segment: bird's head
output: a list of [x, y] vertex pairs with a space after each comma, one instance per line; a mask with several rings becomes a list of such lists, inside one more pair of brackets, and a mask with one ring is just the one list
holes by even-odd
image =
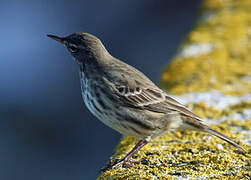
[[95, 36], [88, 33], [77, 32], [65, 37], [60, 37], [53, 35], [46, 35], [49, 37], [57, 41], [66, 46], [68, 50], [71, 54], [77, 61], [79, 63], [84, 63], [85, 61], [89, 61], [95, 59], [101, 58], [105, 56], [110, 55], [109, 54], [105, 48], [100, 40], [96, 37]]

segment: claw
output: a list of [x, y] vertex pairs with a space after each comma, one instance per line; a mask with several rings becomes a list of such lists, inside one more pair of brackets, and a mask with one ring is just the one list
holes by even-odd
[[103, 172], [109, 169], [113, 169], [121, 167], [126, 168], [134, 167], [136, 165], [141, 163], [138, 161], [136, 161], [128, 160], [124, 158], [125, 159], [116, 159], [113, 161], [111, 161], [103, 168], [100, 170]]
[[130, 152], [122, 159], [116, 159], [112, 162], [111, 160], [106, 166], [107, 167], [102, 168], [101, 171], [103, 172], [109, 169], [112, 169], [121, 167], [125, 168], [125, 167], [129, 168], [127, 167], [132, 167], [137, 164], [140, 164], [140, 162], [135, 161], [131, 161], [130, 159], [135, 152], [136, 152], [145, 145], [148, 141], [143, 139], [144, 140], [140, 140]]

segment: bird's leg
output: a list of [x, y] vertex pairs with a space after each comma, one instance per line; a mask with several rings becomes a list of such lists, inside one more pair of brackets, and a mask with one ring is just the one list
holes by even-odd
[[149, 142], [147, 141], [149, 140], [143, 139], [137, 142], [137, 143], [132, 150], [128, 153], [127, 154], [124, 158], [120, 159], [118, 159], [113, 162], [108, 163], [108, 165], [104, 168], [101, 170], [104, 171], [111, 168], [115, 168], [121, 165], [123, 166], [130, 167], [133, 165], [129, 162], [135, 163], [139, 163], [137, 162], [130, 161], [130, 159], [133, 155], [134, 154], [139, 150], [145, 145]]
[[130, 152], [122, 159], [124, 162], [124, 164], [129, 161], [129, 160], [133, 155], [134, 154], [139, 150], [145, 145], [149, 142], [148, 141], [144, 139], [145, 140], [142, 140], [138, 141], [138, 142]]

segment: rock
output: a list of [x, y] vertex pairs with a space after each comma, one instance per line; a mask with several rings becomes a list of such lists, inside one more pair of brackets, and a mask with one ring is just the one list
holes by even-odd
[[[196, 27], [190, 32], [180, 51], [168, 66], [163, 71], [160, 86], [169, 93], [176, 96], [178, 100], [184, 103], [194, 112], [205, 119], [206, 123], [234, 140], [246, 149], [248, 153], [244, 153], [219, 139], [204, 133], [187, 131], [183, 132], [167, 133], [163, 137], [155, 139], [141, 150], [133, 159], [134, 160], [143, 162], [135, 167], [127, 168], [112, 169], [102, 173], [99, 179], [155, 179], [159, 178], [170, 179], [184, 178], [199, 179], [250, 179], [251, 135], [251, 33], [251, 0], [205, 0], [202, 7], [201, 14]], [[121, 158], [130, 150], [137, 141], [130, 137], [124, 137], [117, 147], [114, 154], [114, 158]]]

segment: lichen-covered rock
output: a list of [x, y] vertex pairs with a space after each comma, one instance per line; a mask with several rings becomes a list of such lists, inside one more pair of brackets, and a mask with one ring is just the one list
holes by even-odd
[[[200, 18], [197, 25], [194, 29], [188, 36], [177, 55], [163, 72], [161, 82], [161, 87], [169, 93], [173, 94], [179, 101], [185, 104], [195, 113], [205, 119], [206, 123], [217, 130], [225, 134], [237, 142], [247, 150], [246, 154], [236, 149], [223, 141], [205, 133], [187, 131], [183, 132], [170, 132], [160, 138], [155, 139], [147, 145], [133, 157], [134, 160], [141, 161], [141, 164], [131, 168], [112, 169], [102, 173], [99, 179], [177, 179], [182, 177], [193, 179], [251, 179], [251, 0], [206, 0], [203, 4]], [[130, 137], [124, 137], [117, 147], [113, 156], [115, 158], [122, 158], [127, 152], [131, 150], [136, 142], [136, 140]]]

